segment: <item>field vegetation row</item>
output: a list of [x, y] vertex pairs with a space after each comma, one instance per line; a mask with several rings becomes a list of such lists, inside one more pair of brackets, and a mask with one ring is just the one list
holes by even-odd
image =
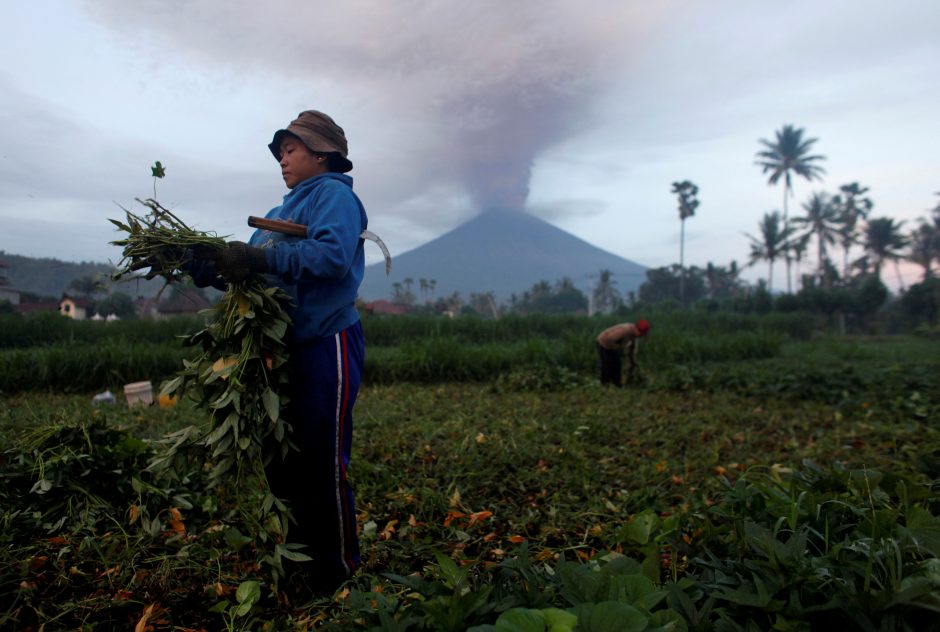
[[[185, 476], [166, 476], [147, 467], [166, 447], [167, 434], [206, 421], [205, 412], [186, 401], [168, 409], [92, 405], [99, 382], [68, 396], [51, 384], [0, 392], [0, 606], [0, 629], [215, 629], [470, 630], [808, 630], [834, 626], [863, 630], [937, 630], [940, 607], [940, 341], [915, 338], [849, 339], [820, 336], [811, 320], [795, 315], [739, 319], [688, 312], [653, 316], [654, 334], [641, 345], [642, 380], [623, 389], [602, 388], [594, 376], [593, 335], [607, 320], [567, 317], [488, 321], [476, 319], [366, 319], [371, 375], [355, 408], [356, 436], [350, 473], [356, 492], [365, 566], [337, 595], [295, 604], [273, 591], [250, 534], [261, 487], [247, 473], [210, 487], [207, 455], [185, 454]], [[85, 342], [102, 367], [119, 363], [119, 348], [136, 357], [149, 345], [118, 337]], [[1, 358], [85, 347], [54, 345], [0, 351]], [[151, 346], [185, 353], [167, 340]]]
[[[593, 339], [598, 331], [617, 321], [612, 317], [541, 316], [511, 317], [495, 321], [474, 317], [452, 319], [430, 316], [387, 317], [375, 316], [363, 319], [368, 347], [366, 373], [367, 383], [426, 382], [461, 380], [481, 381], [534, 365], [552, 367], [590, 376], [596, 361]], [[73, 321], [59, 316], [30, 318], [4, 317], [0, 333], [0, 392], [13, 393], [28, 389], [77, 392], [119, 388], [123, 384], [147, 379], [159, 381], [173, 376], [186, 353], [180, 338], [201, 328], [200, 319], [179, 319], [107, 323]], [[649, 315], [655, 324], [654, 333], [640, 350], [641, 361], [658, 368], [684, 363], [777, 356], [784, 337], [809, 338], [815, 323], [805, 315], [763, 317], [731, 314], [715, 315], [708, 318], [680, 311]]]

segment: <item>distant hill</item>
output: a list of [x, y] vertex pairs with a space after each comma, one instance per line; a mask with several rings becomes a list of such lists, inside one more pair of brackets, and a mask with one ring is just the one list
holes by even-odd
[[[359, 297], [367, 301], [392, 298], [394, 283], [403, 283], [407, 277], [413, 280], [412, 292], [420, 299], [419, 288], [420, 279], [435, 280], [434, 297], [446, 297], [458, 291], [465, 300], [472, 293], [493, 292], [499, 302], [508, 301], [512, 294], [520, 295], [542, 280], [553, 283], [567, 276], [585, 294], [600, 271], [606, 269], [612, 271], [616, 289], [624, 296], [638, 289], [645, 279], [646, 267], [603, 250], [528, 213], [491, 211], [482, 214], [434, 240], [405, 253], [393, 253], [392, 275], [386, 278], [384, 262], [367, 266]], [[109, 264], [88, 262], [74, 263], [45, 258], [39, 259], [0, 252], [0, 260], [8, 265], [7, 274], [10, 287], [58, 299], [74, 279], [90, 275], [108, 277], [113, 270]], [[122, 282], [115, 289], [134, 297], [153, 297], [162, 286], [162, 280]]]
[[[107, 263], [83, 262], [78, 263], [61, 261], [53, 258], [35, 258], [11, 254], [0, 250], [0, 261], [8, 266], [5, 270], [9, 287], [22, 292], [30, 292], [38, 295], [57, 299], [61, 297], [73, 280], [87, 276], [98, 277], [108, 280], [114, 268]], [[113, 289], [127, 294], [133, 298], [140, 296], [148, 298], [155, 296], [163, 284], [160, 280], [140, 281], [119, 282]]]
[[604, 269], [612, 271], [616, 289], [623, 295], [638, 289], [645, 279], [646, 267], [603, 250], [528, 213], [488, 211], [449, 232], [419, 247], [404, 253], [393, 253], [392, 275], [386, 278], [384, 262], [367, 266], [359, 295], [366, 301], [392, 298], [394, 283], [403, 283], [406, 278], [413, 279], [412, 292], [420, 299], [420, 279], [435, 279], [434, 297], [446, 297], [456, 291], [466, 299], [472, 293], [493, 292], [498, 301], [507, 301], [513, 293], [519, 296], [540, 281], [556, 282], [566, 276], [587, 295], [591, 278]]

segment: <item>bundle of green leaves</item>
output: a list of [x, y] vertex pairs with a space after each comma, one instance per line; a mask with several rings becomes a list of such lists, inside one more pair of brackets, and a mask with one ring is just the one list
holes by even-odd
[[127, 233], [127, 237], [110, 243], [122, 247], [122, 258], [112, 276], [114, 281], [132, 275], [139, 275], [141, 270], [148, 269], [143, 275], [146, 280], [161, 276], [169, 283], [183, 281], [187, 275], [183, 267], [191, 257], [194, 250], [201, 250], [207, 253], [223, 249], [226, 245], [225, 239], [214, 234], [198, 231], [188, 226], [153, 198], [143, 199], [136, 200], [150, 211], [146, 215], [140, 216], [125, 208], [125, 221], [109, 219], [119, 230]]
[[[148, 469], [181, 478], [190, 472], [199, 451], [211, 464], [210, 481], [216, 485], [234, 485], [259, 499], [254, 513], [244, 516], [260, 542], [275, 545], [262, 561], [271, 564], [276, 577], [282, 569], [281, 559], [306, 560], [286, 539], [289, 520], [287, 508], [270, 492], [264, 473], [264, 465], [270, 458], [279, 458], [291, 450], [290, 428], [280, 412], [287, 400], [287, 355], [285, 339], [290, 320], [285, 308], [290, 296], [277, 286], [269, 286], [261, 276], [253, 275], [237, 283], [230, 283], [219, 302], [206, 312], [207, 327], [187, 338], [185, 344], [197, 350], [175, 377], [162, 385], [160, 395], [165, 397], [189, 398], [208, 411], [209, 423], [205, 428], [188, 427], [165, 438], [163, 450], [153, 461]], [[146, 278], [163, 277], [169, 284], [186, 280], [185, 265], [193, 249], [215, 250], [225, 247], [225, 241], [215, 235], [194, 230], [154, 200], [138, 200], [150, 210], [143, 218], [126, 211], [126, 222], [110, 220], [128, 236], [112, 243], [123, 247], [123, 258], [114, 276], [118, 278], [147, 269]]]

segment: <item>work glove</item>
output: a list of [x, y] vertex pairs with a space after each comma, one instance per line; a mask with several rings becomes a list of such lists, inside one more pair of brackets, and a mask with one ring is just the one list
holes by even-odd
[[226, 247], [214, 254], [214, 263], [218, 273], [226, 280], [233, 283], [243, 281], [252, 273], [268, 273], [268, 267], [264, 249], [250, 246], [243, 242], [234, 241], [228, 243]]
[[226, 282], [220, 275], [214, 261], [201, 257], [196, 253], [191, 250], [189, 250], [180, 269], [190, 275], [196, 287], [203, 288], [210, 286], [222, 291], [226, 290]]

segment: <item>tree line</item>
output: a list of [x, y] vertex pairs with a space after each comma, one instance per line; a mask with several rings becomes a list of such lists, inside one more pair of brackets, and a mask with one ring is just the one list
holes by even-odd
[[[763, 213], [756, 234], [745, 233], [750, 243], [750, 253], [744, 268], [766, 261], [768, 276], [753, 289], [738, 281], [741, 268], [733, 260], [727, 268], [708, 263], [705, 269], [684, 267], [684, 225], [699, 205], [697, 186], [689, 180], [673, 182], [671, 192], [677, 196], [680, 223], [680, 264], [648, 271], [648, 281], [639, 289], [642, 301], [674, 300], [685, 306], [704, 299], [740, 301], [742, 292], [758, 305], [791, 309], [808, 309], [836, 317], [843, 329], [847, 314], [861, 320], [878, 312], [890, 298], [881, 276], [888, 263], [892, 263], [899, 291], [897, 311], [905, 314], [908, 323], [936, 323], [940, 297], [935, 267], [940, 264], [940, 201], [916, 222], [915, 226], [905, 231], [904, 222], [888, 216], [873, 216], [874, 203], [867, 187], [855, 181], [841, 185], [835, 193], [815, 191], [801, 204], [803, 215], [792, 216], [788, 208], [797, 176], [809, 182], [822, 179], [825, 156], [813, 152], [818, 139], [806, 137], [804, 129], [785, 124], [771, 140], [762, 139], [754, 160], [773, 186], [782, 184], [782, 208]], [[922, 280], [906, 289], [899, 269], [904, 260], [922, 267]], [[786, 293], [773, 292], [774, 265], [781, 261], [786, 267]], [[802, 263], [811, 262], [810, 272], [802, 273]]]
[[[570, 279], [538, 281], [528, 290], [499, 305], [492, 292], [472, 293], [465, 301], [458, 293], [438, 298], [433, 295], [434, 282], [421, 279], [421, 301], [412, 292], [413, 279], [396, 284], [392, 301], [413, 310], [498, 317], [502, 314], [578, 312], [604, 313], [658, 304], [682, 306], [703, 305], [713, 309], [725, 307], [742, 311], [806, 310], [831, 316], [843, 330], [847, 324], [869, 322], [892, 301], [881, 277], [888, 265], [892, 263], [900, 293], [892, 308], [907, 326], [936, 322], [940, 298], [936, 268], [940, 263], [940, 201], [907, 231], [904, 222], [888, 216], [873, 216], [874, 204], [867, 187], [858, 182], [843, 183], [836, 192], [815, 191], [801, 204], [802, 214], [792, 215], [789, 201], [794, 195], [794, 179], [801, 178], [809, 182], [822, 179], [826, 157], [813, 151], [818, 139], [807, 137], [803, 128], [785, 124], [770, 140], [762, 139], [754, 160], [771, 186], [782, 185], [782, 207], [763, 213], [755, 233], [745, 233], [751, 250], [743, 266], [732, 260], [728, 265], [686, 266], [684, 249], [685, 222], [694, 216], [700, 204], [698, 186], [689, 180], [673, 181], [671, 191], [677, 198], [680, 223], [679, 263], [648, 270], [640, 290], [622, 295], [610, 270], [599, 270], [591, 290], [585, 295]], [[905, 260], [923, 268], [922, 281], [905, 289], [899, 265]], [[753, 286], [739, 278], [743, 270], [766, 262], [768, 275]], [[786, 291], [775, 290], [773, 283], [775, 264], [786, 266]]]
[[[867, 187], [858, 182], [843, 183], [836, 192], [815, 191], [800, 205], [804, 214], [792, 215], [789, 207], [797, 177], [811, 182], [823, 179], [825, 156], [813, 151], [818, 139], [807, 137], [803, 128], [784, 124], [771, 140], [760, 139], [754, 162], [767, 177], [768, 186], [782, 185], [782, 207], [763, 213], [754, 233], [745, 232], [751, 250], [742, 266], [733, 260], [727, 265], [686, 266], [685, 258], [685, 222], [694, 217], [700, 205], [698, 186], [689, 180], [674, 181], [671, 190], [677, 199], [680, 224], [679, 263], [648, 270], [638, 292], [621, 293], [611, 270], [599, 270], [588, 293], [582, 292], [569, 277], [555, 281], [543, 280], [505, 302], [498, 301], [493, 292], [470, 293], [466, 298], [455, 292], [446, 296], [436, 296], [437, 282], [434, 278], [408, 278], [394, 284], [391, 302], [407, 310], [451, 315], [474, 314], [493, 319], [508, 313], [608, 313], [656, 304], [686, 307], [694, 305], [750, 311], [806, 309], [834, 317], [843, 329], [848, 321], [864, 321], [880, 311], [891, 298], [881, 278], [887, 266], [892, 263], [900, 293], [897, 301], [909, 324], [935, 323], [940, 309], [940, 281], [935, 274], [940, 261], [940, 201], [909, 229], [893, 217], [873, 215], [875, 205]], [[104, 301], [109, 309], [127, 314], [132, 310], [130, 298], [101, 286], [102, 275], [85, 274], [68, 284], [74, 294]], [[922, 281], [905, 289], [899, 267], [904, 260], [923, 268]], [[753, 286], [739, 278], [743, 270], [766, 262], [768, 275]], [[773, 288], [774, 268], [785, 264], [786, 292]]]

